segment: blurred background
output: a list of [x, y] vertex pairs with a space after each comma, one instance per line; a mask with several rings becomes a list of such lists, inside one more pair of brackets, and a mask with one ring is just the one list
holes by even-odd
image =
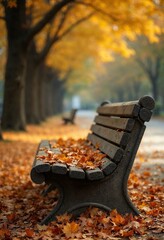
[[29, 0], [0, 0], [0, 111], [2, 130], [25, 130], [28, 124], [38, 124], [53, 115], [60, 114], [73, 108], [94, 110], [101, 102], [107, 99], [113, 102], [135, 100], [144, 95], [152, 95], [156, 102], [155, 114], [163, 116], [164, 112], [164, 37], [163, 29], [164, 23], [164, 9], [163, 0], [128, 0], [124, 1], [98, 0], [39, 0], [35, 1]]

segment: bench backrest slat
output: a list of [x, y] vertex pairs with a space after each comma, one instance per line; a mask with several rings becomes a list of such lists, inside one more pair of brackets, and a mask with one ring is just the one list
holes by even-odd
[[97, 112], [98, 113], [102, 115], [117, 116], [122, 117], [120, 116], [127, 117], [137, 117], [140, 109], [140, 107], [136, 101], [132, 102], [124, 103], [110, 104], [110, 103], [103, 106], [98, 107]]
[[127, 131], [131, 131], [134, 125], [135, 120], [130, 118], [114, 118], [107, 116], [99, 116], [99, 115], [95, 117], [94, 122], [103, 126], [110, 127], [110, 128], [119, 129]]
[[70, 113], [70, 118], [72, 121], [75, 117], [75, 115], [77, 111], [77, 109], [72, 109]]
[[111, 159], [116, 163], [118, 163], [121, 159], [123, 155], [123, 150], [117, 146], [111, 143], [106, 140], [105, 140], [98, 136], [93, 134], [88, 134], [88, 140], [92, 143], [94, 147], [99, 149], [104, 153], [108, 155], [110, 159]]
[[129, 138], [129, 134], [127, 132], [115, 130], [105, 127], [101, 126], [96, 124], [97, 125], [92, 125], [91, 127], [91, 131], [95, 134], [109, 141], [124, 147], [126, 146]]

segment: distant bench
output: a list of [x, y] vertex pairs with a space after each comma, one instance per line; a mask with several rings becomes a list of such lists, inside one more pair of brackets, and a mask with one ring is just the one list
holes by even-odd
[[68, 116], [63, 116], [62, 119], [64, 122], [64, 124], [68, 124], [69, 123], [74, 124], [75, 117], [77, 112], [77, 109], [72, 109], [69, 114]]
[[[127, 192], [127, 181], [138, 149], [146, 127], [143, 123], [149, 121], [151, 117], [153, 109], [155, 105], [154, 100], [148, 96], [144, 96], [137, 101], [114, 103], [103, 102], [97, 110], [97, 115], [91, 128], [91, 133], [88, 134], [87, 139], [91, 142], [92, 146], [100, 149], [107, 156], [102, 161], [101, 167], [93, 170], [85, 170], [75, 167], [68, 167], [64, 164], [56, 163], [52, 165], [48, 163], [44, 163], [37, 158], [35, 158], [31, 173], [31, 178], [34, 183], [39, 184], [46, 182], [49, 186], [45, 192], [45, 195], [53, 189], [57, 187], [60, 193], [59, 201], [55, 207], [42, 222], [42, 224], [46, 224], [55, 219], [55, 216], [66, 212], [71, 213], [76, 216], [83, 212], [87, 207], [91, 206], [100, 208], [109, 211], [112, 209], [117, 209], [121, 214], [130, 213], [134, 215], [140, 214], [132, 203]], [[59, 149], [51, 149], [49, 141], [45, 140], [40, 143], [36, 156], [43, 155], [42, 148], [50, 149], [55, 152]]]

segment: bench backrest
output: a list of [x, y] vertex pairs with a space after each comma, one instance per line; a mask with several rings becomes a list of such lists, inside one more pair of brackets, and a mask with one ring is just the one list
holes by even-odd
[[117, 103], [110, 103], [104, 102], [97, 110], [98, 115], [95, 117], [94, 122], [95, 122], [91, 127], [91, 133], [89, 133], [87, 138], [91, 142], [94, 147], [99, 148], [102, 152], [106, 154], [109, 159], [117, 165], [121, 169], [125, 168], [129, 172], [134, 160], [137, 151], [141, 140], [144, 133], [145, 128], [144, 121], [148, 122], [152, 115], [152, 110], [155, 105], [154, 99], [149, 96], [145, 96], [136, 101]]
[[77, 110], [78, 109], [72, 109], [70, 113], [70, 120], [73, 121], [75, 117]]

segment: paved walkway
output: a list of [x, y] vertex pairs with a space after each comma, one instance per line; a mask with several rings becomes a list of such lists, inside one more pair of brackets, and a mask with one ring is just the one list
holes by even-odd
[[145, 132], [141, 146], [144, 150], [148, 152], [151, 151], [164, 151], [164, 121], [155, 119], [152, 118], [150, 122], [146, 123], [147, 127]]

